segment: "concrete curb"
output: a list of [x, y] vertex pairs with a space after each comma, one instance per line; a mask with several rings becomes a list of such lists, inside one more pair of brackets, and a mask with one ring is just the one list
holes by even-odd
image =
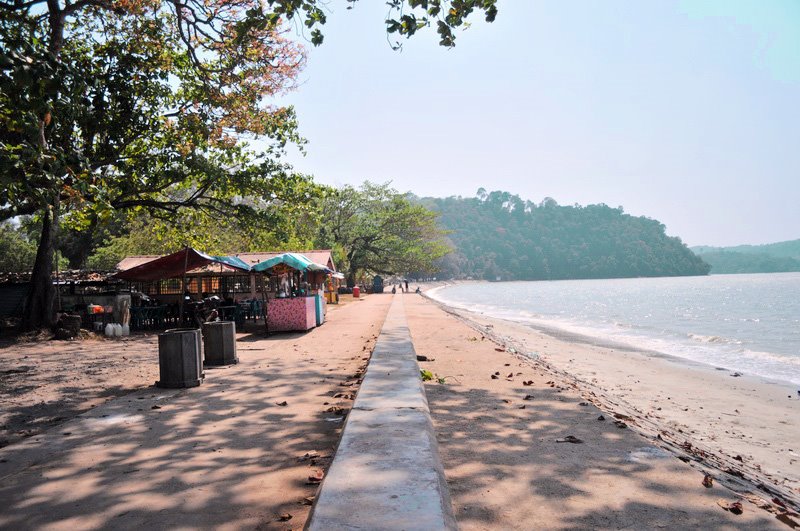
[[406, 320], [402, 295], [395, 295], [353, 407], [348, 417], [335, 457], [321, 487], [306, 527], [310, 531], [356, 529], [389, 529], [420, 530], [457, 529], [443, 469], [441, 464], [428, 406]]

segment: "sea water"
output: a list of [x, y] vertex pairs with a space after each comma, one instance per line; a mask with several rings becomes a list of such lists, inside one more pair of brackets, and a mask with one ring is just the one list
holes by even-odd
[[567, 333], [595, 343], [620, 345], [632, 348], [657, 352], [739, 372], [800, 385], [800, 273], [778, 273], [774, 274], [720, 275], [689, 277], [557, 281], [505, 282], [483, 282], [459, 284], [437, 288], [428, 292], [433, 297], [449, 305], [494, 317], [523, 323], [543, 331]]

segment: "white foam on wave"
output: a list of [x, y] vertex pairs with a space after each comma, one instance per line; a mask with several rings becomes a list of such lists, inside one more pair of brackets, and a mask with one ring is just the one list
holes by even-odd
[[560, 331], [600, 342], [611, 342], [633, 349], [651, 351], [716, 367], [722, 366], [730, 370], [800, 385], [800, 357], [796, 357], [767, 352], [744, 349], [741, 341], [720, 336], [689, 333], [683, 335], [668, 331], [651, 329], [644, 326], [620, 322], [604, 323], [588, 323], [564, 318], [544, 316], [530, 312], [499, 307], [491, 304], [479, 304], [450, 300], [436, 290], [433, 298], [451, 307], [532, 326], [545, 331]]

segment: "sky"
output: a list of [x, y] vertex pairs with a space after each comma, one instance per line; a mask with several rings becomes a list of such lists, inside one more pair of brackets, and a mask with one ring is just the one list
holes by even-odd
[[388, 10], [382, 0], [361, 0], [350, 11], [343, 0], [330, 1], [323, 46], [308, 46], [308, 62], [297, 89], [277, 102], [296, 106], [301, 132], [309, 141], [304, 156], [292, 150], [287, 157], [299, 172], [312, 174], [317, 182], [336, 185], [391, 181], [394, 188], [423, 196], [474, 196], [478, 188], [509, 191], [537, 203], [549, 196], [562, 205], [603, 203], [662, 221], [670, 234], [691, 245], [759, 244], [800, 238], [800, 0], [735, 1], [562, 1], [498, 0], [499, 16], [492, 25], [475, 16], [469, 29], [458, 32], [455, 49], [439, 47], [433, 29], [404, 41], [402, 51], [392, 51], [383, 24]]

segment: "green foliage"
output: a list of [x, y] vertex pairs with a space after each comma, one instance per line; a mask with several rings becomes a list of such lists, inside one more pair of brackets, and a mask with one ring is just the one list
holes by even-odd
[[450, 232], [449, 237], [456, 251], [439, 262], [440, 277], [517, 280], [698, 275], [708, 274], [709, 266], [689, 251], [679, 238], [666, 236], [664, 225], [655, 220], [625, 214], [621, 208], [611, 208], [603, 204], [585, 206], [560, 206], [551, 198], [547, 198], [537, 205], [506, 192], [495, 191], [490, 193], [480, 189], [476, 198], [421, 199], [420, 203], [439, 213], [441, 226]]
[[358, 189], [349, 186], [329, 191], [320, 203], [320, 215], [321, 223], [317, 239], [317, 246], [340, 250], [337, 265], [341, 271], [347, 271], [348, 283], [352, 283], [359, 274], [377, 274], [387, 275], [402, 274], [412, 271], [433, 271], [435, 261], [445, 255], [449, 250], [442, 240], [443, 232], [436, 226], [436, 215], [425, 207], [411, 202], [408, 197], [389, 187], [388, 183], [380, 185], [366, 182]]
[[697, 246], [690, 249], [712, 266], [711, 273], [716, 274], [741, 273], [760, 273], [800, 271], [800, 239], [760, 245], [742, 245], [730, 247]]
[[793, 272], [800, 271], [800, 258], [794, 258], [787, 256], [777, 256], [766, 253], [745, 252], [726, 250], [697, 253], [699, 257], [710, 265], [712, 274], [768, 273], [781, 272]]
[[8, 222], [0, 222], [0, 272], [5, 273], [26, 273], [31, 270], [36, 254], [36, 245], [28, 239], [24, 231]]
[[420, 369], [420, 375], [422, 380], [425, 381], [430, 381], [434, 379], [435, 375], [430, 371], [426, 369]]

